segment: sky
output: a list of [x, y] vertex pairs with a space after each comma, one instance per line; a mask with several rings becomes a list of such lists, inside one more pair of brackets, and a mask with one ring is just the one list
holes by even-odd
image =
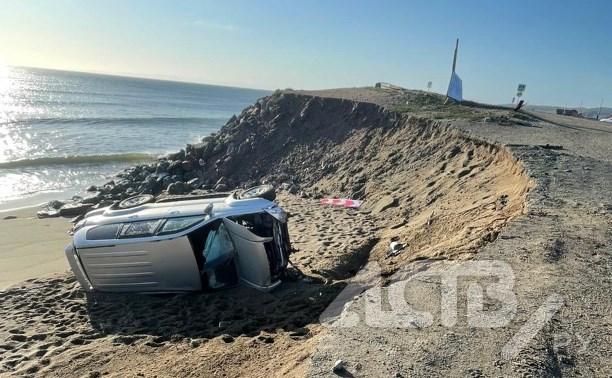
[[612, 0], [572, 1], [474, 0], [456, 1], [268, 0], [177, 0], [173, 1], [141, 0], [0, 0], [0, 64], [102, 73], [264, 89], [290, 88], [301, 89], [371, 86], [378, 82], [389, 82], [406, 88], [425, 89], [430, 80], [434, 92], [445, 93], [450, 76], [455, 39], [460, 38], [457, 72], [462, 79], [464, 98], [489, 103], [510, 103], [519, 83], [527, 84], [524, 99], [532, 104], [594, 107], [604, 99], [604, 106], [612, 106]]

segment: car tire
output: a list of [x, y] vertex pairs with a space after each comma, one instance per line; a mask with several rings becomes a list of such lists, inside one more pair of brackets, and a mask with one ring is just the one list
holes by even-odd
[[127, 209], [139, 206], [144, 204], [149, 203], [154, 201], [154, 196], [149, 194], [140, 194], [142, 195], [138, 195], [131, 197], [130, 197], [122, 201], [117, 205], [121, 209]]
[[262, 185], [260, 186], [253, 187], [246, 190], [240, 194], [240, 199], [261, 198], [265, 199], [269, 201], [274, 201], [276, 198], [276, 193], [274, 187], [271, 185]]

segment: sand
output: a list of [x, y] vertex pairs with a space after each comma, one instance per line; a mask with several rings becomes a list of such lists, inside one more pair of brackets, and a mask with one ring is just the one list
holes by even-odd
[[[70, 241], [70, 237], [67, 233], [71, 226], [66, 218], [58, 218], [36, 219], [36, 207], [14, 210], [0, 212], [0, 291], [30, 278], [43, 276], [69, 269], [64, 253], [64, 248]], [[4, 219], [8, 217], [17, 217], [14, 219]]]

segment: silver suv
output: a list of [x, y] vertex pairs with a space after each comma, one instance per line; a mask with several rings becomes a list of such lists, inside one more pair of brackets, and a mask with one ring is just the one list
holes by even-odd
[[204, 198], [155, 202], [152, 196], [135, 196], [107, 208], [91, 211], [73, 228], [73, 242], [66, 247], [65, 251], [72, 270], [85, 291], [161, 293], [220, 289], [243, 284], [268, 292], [280, 284], [280, 279], [287, 266], [291, 247], [287, 227], [287, 215], [273, 200], [275, 196], [272, 186], [260, 186], [239, 194], [212, 195]]

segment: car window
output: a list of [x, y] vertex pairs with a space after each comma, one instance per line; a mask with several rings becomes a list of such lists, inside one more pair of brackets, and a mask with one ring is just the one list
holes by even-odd
[[165, 234], [177, 232], [184, 230], [202, 221], [203, 221], [204, 217], [200, 216], [196, 216], [192, 217], [185, 217], [168, 219], [160, 229], [157, 234]]
[[159, 223], [158, 219], [151, 221], [146, 221], [134, 222], [127, 224], [123, 229], [120, 237], [126, 238], [135, 237], [143, 237], [152, 236], [156, 229]]
[[208, 279], [208, 283], [211, 288], [215, 288], [222, 287], [227, 285], [226, 279], [217, 276], [221, 269], [219, 268], [230, 265], [235, 253], [235, 249], [230, 237], [229, 233], [223, 223], [220, 223], [219, 227], [215, 230], [210, 231], [207, 237], [204, 250], [203, 252], [205, 260], [204, 268], [207, 273]]

